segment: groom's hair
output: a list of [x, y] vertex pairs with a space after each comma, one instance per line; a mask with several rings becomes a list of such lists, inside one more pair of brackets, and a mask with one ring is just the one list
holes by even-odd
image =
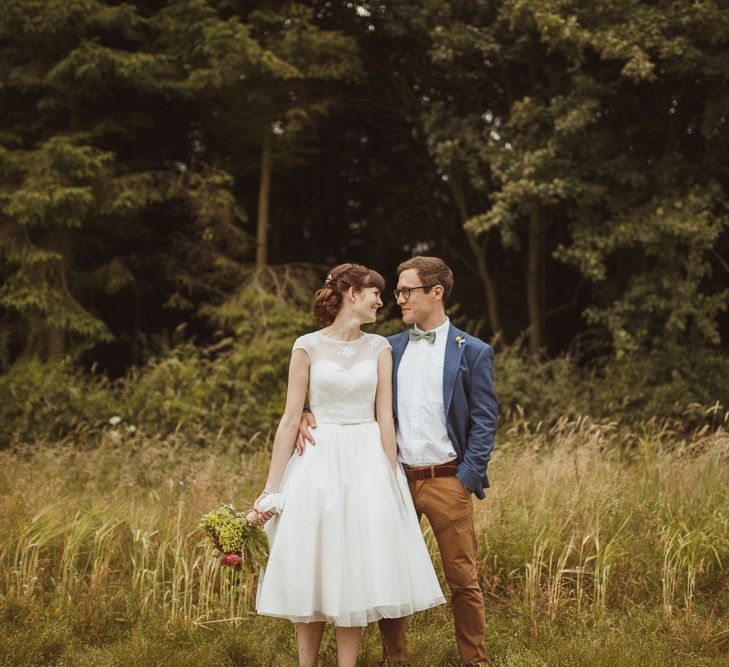
[[[415, 269], [421, 281], [426, 285], [441, 285], [443, 288], [443, 301], [446, 302], [449, 297], [452, 290], [454, 280], [452, 271], [448, 265], [441, 259], [436, 257], [420, 256], [416, 256], [403, 262], [398, 266], [397, 271], [398, 277], [404, 270]], [[430, 288], [424, 290], [424, 292], [429, 292]]]

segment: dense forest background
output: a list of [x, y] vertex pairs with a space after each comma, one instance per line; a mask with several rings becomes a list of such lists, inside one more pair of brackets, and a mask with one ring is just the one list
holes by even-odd
[[[497, 379], [502, 409], [541, 419], [577, 414], [714, 419], [729, 394], [729, 212], [726, 204], [729, 187], [729, 13], [723, 1], [427, 0], [360, 2], [6, 0], [0, 18], [0, 375], [7, 442], [37, 434], [51, 423], [57, 434], [86, 419], [105, 419], [117, 413], [134, 425], [163, 428], [203, 422], [247, 437], [271, 427], [281, 403], [288, 351], [294, 336], [313, 326], [308, 313], [311, 292], [334, 263], [357, 260], [383, 272], [393, 287], [396, 265], [411, 254], [435, 254], [450, 262], [456, 273], [451, 316], [497, 348]], [[391, 300], [378, 330], [387, 333], [400, 327]]]

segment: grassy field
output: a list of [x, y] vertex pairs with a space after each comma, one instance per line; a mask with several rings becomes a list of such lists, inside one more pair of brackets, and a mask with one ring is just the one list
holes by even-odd
[[[477, 509], [482, 584], [487, 607], [487, 638], [493, 665], [729, 665], [729, 435], [721, 428], [683, 435], [651, 422], [631, 432], [585, 419], [535, 431], [520, 421], [500, 435], [490, 471], [493, 488]], [[199, 449], [176, 437], [158, 438], [127, 432], [122, 426], [81, 430], [64, 441], [0, 451], [0, 665], [287, 665], [295, 663], [294, 631], [289, 622], [257, 617], [254, 612], [255, 581], [219, 568], [197, 523], [202, 513], [226, 501], [244, 507], [260, 487], [267, 465], [266, 455], [240, 455], [236, 447]], [[409, 632], [413, 665], [458, 665], [449, 610], [445, 606], [413, 617]], [[380, 657], [378, 633], [372, 626], [365, 633], [360, 664], [373, 665]], [[321, 663], [334, 664], [336, 652], [330, 628], [326, 631]], [[437, 562], [437, 553], [426, 523], [425, 536]]]

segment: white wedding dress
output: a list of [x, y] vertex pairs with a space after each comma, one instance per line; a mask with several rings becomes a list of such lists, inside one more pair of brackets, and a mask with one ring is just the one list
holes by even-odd
[[404, 616], [445, 602], [425, 544], [402, 468], [394, 475], [382, 447], [379, 427], [374, 418], [378, 354], [390, 344], [381, 335], [365, 334], [354, 342], [336, 341], [317, 331], [297, 339], [293, 349], [304, 349], [310, 357], [309, 402], [316, 421], [315, 446], [308, 445], [302, 456], [291, 456], [279, 491], [286, 498], [283, 512], [265, 524], [271, 548], [268, 563], [259, 580], [256, 605], [258, 614], [288, 618], [295, 622], [333, 621], [337, 626], [363, 626], [378, 619]]

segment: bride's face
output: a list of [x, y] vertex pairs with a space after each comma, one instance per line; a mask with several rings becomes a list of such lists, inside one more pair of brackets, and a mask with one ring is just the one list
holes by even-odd
[[371, 323], [376, 321], [377, 317], [377, 312], [383, 305], [379, 288], [375, 287], [366, 287], [354, 293], [355, 300], [352, 306], [360, 317], [363, 323]]

